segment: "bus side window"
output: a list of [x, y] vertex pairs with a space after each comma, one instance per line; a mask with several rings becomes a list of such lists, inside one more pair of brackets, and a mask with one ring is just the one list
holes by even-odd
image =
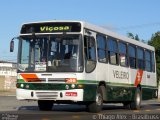
[[155, 61], [154, 52], [152, 52], [152, 72], [155, 72]]
[[129, 63], [131, 68], [136, 68], [136, 47], [133, 45], [129, 45], [128, 49], [129, 59]]
[[139, 69], [140, 69], [144, 70], [144, 66], [145, 68], [144, 63], [144, 52], [143, 48], [138, 47], [137, 50], [137, 60], [138, 64], [137, 64]]
[[97, 42], [97, 46], [98, 58], [99, 62], [103, 62], [103, 63], [107, 62], [107, 56], [106, 58], [107, 53], [106, 46], [106, 37], [101, 35], [97, 35], [97, 39], [96, 37]]
[[84, 46], [85, 58], [85, 62], [86, 72], [91, 72], [95, 69], [96, 65], [96, 54], [95, 41], [94, 37], [86, 36], [84, 38]]
[[149, 50], [145, 50], [145, 70], [149, 72], [151, 72], [152, 68], [151, 70], [151, 52]]
[[120, 65], [123, 66], [128, 66], [128, 62], [127, 49], [127, 44], [123, 42], [119, 42], [118, 45], [119, 51], [119, 55]]
[[108, 44], [108, 51], [109, 61], [110, 63], [115, 65], [118, 64], [118, 50], [117, 41], [116, 40], [112, 38], [108, 38], [108, 39], [107, 43], [108, 42], [107, 46]]

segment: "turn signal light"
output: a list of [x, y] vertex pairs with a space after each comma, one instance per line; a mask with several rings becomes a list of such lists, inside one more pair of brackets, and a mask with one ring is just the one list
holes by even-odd
[[78, 86], [79, 90], [80, 89], [84, 88], [84, 86], [80, 84]]
[[16, 87], [17, 88], [21, 87], [20, 86], [17, 82]]

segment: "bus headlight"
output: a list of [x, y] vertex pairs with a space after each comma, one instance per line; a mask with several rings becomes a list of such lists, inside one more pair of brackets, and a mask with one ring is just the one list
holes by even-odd
[[24, 84], [21, 84], [20, 87], [23, 88], [24, 86]]
[[69, 85], [67, 85], [64, 87], [68, 90], [69, 89]]
[[71, 88], [75, 88], [75, 84], [73, 84], [72, 83]]

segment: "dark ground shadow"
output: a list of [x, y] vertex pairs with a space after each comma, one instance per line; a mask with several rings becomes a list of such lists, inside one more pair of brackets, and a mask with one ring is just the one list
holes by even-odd
[[[78, 112], [76, 113], [81, 112], [87, 112], [87, 109], [85, 105], [81, 105], [69, 104], [57, 104], [53, 105], [53, 107], [51, 111], [47, 111], [49, 112], [53, 111], [58, 112]], [[128, 111], [129, 110], [130, 112], [130, 109], [124, 107], [123, 104], [106, 104], [102, 106], [104, 107], [103, 108], [102, 112], [105, 111], [113, 112], [116, 111], [120, 111], [120, 110], [124, 111]], [[22, 106], [18, 108], [17, 111], [40, 111], [38, 107], [39, 106]], [[154, 107], [159, 107], [160, 105], [160, 104], [154, 103], [156, 104], [153, 104], [141, 105], [141, 110], [145, 110], [147, 108], [151, 106]]]
[[[86, 106], [85, 105], [81, 105], [67, 104], [63, 105], [65, 104], [57, 105], [58, 104], [54, 105], [51, 111], [62, 112], [86, 112], [87, 110]], [[122, 106], [124, 105], [119, 104], [121, 105], [115, 105], [117, 104], [113, 105], [106, 104], [104, 105], [103, 106], [103, 111], [106, 110], [112, 111], [113, 109], [113, 111], [116, 110], [124, 110], [126, 109]], [[22, 106], [18, 108], [17, 111], [22, 111], [24, 110], [31, 111], [29, 110], [34, 111], [39, 111], [39, 110], [38, 106]]]

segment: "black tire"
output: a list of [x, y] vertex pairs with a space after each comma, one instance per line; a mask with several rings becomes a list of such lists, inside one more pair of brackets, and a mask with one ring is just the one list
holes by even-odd
[[142, 98], [141, 91], [139, 88], [137, 88], [135, 94], [134, 99], [135, 100], [130, 103], [130, 108], [133, 110], [139, 110], [141, 107], [141, 102]]
[[39, 110], [47, 111], [52, 110], [53, 105], [53, 101], [45, 100], [38, 100], [38, 104]]
[[97, 90], [96, 96], [96, 100], [92, 102], [87, 105], [87, 111], [93, 113], [97, 113], [101, 111], [103, 106], [103, 98], [102, 87], [100, 86]]

